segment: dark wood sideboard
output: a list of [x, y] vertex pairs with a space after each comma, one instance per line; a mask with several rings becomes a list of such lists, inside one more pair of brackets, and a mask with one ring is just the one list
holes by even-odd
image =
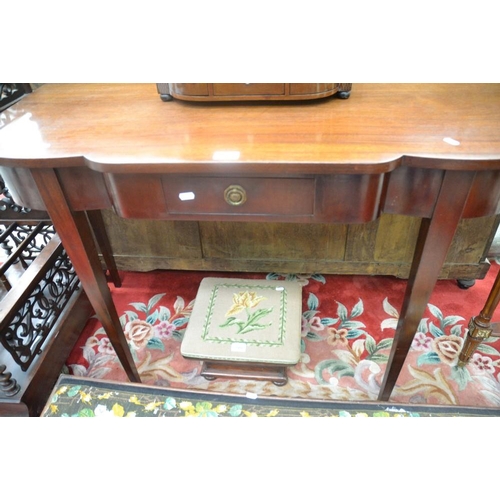
[[14, 106], [21, 117], [0, 131], [0, 174], [6, 179], [17, 204], [47, 210], [92, 304], [131, 380], [140, 380], [128, 350], [90, 232], [84, 210], [111, 210], [124, 219], [240, 224], [319, 224], [320, 232], [336, 226], [370, 224], [384, 216], [418, 217], [419, 221], [407, 289], [379, 399], [388, 400], [430, 295], [463, 220], [497, 216], [500, 196], [500, 85], [475, 85], [472, 95], [467, 85], [354, 85], [349, 100], [323, 99], [304, 103], [278, 102], [214, 103], [174, 101], [164, 103], [159, 99], [154, 85], [46, 85]]
[[280, 101], [285, 100], [304, 100], [319, 99], [335, 95], [346, 100], [350, 95], [352, 84], [348, 83], [158, 83], [157, 88], [162, 100], [166, 102], [174, 98], [189, 101], [251, 101], [274, 100]]

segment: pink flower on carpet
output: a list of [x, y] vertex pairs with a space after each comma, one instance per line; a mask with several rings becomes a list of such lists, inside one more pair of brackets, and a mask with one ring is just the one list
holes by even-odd
[[328, 336], [327, 343], [333, 346], [338, 347], [344, 347], [348, 345], [348, 341], [347, 337], [348, 333], [347, 329], [342, 329], [338, 330], [332, 327], [327, 329]]
[[452, 366], [456, 363], [463, 344], [463, 339], [457, 336], [453, 335], [443, 336], [432, 339], [432, 344], [433, 348], [438, 355], [441, 361], [446, 364]]
[[98, 347], [98, 352], [104, 354], [110, 355], [114, 355], [115, 353], [114, 349], [108, 337], [103, 337], [99, 340]]
[[161, 338], [168, 339], [172, 337], [175, 330], [175, 325], [172, 324], [167, 321], [161, 321], [159, 324], [154, 327], [154, 330], [157, 337]]
[[495, 367], [491, 358], [484, 356], [476, 352], [472, 357], [471, 362], [479, 371], [487, 373], [495, 373]]
[[432, 340], [433, 339], [422, 332], [418, 332], [415, 336], [412, 343], [412, 348], [419, 351], [429, 351], [431, 348]]
[[302, 317], [301, 334], [302, 337], [305, 337], [309, 331], [309, 322], [306, 318]]
[[154, 327], [145, 321], [137, 319], [127, 323], [125, 326], [124, 332], [127, 340], [131, 346], [137, 350], [145, 347], [149, 340], [153, 337], [154, 331]]
[[317, 333], [322, 331], [325, 329], [325, 325], [322, 325], [320, 317], [314, 316], [311, 320], [305, 319], [307, 318], [302, 317], [302, 328], [301, 332], [303, 338], [311, 331]]

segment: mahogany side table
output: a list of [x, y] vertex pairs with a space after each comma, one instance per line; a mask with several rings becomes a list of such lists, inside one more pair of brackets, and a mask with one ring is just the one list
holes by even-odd
[[86, 292], [131, 381], [140, 381], [102, 271], [84, 211], [112, 208], [122, 217], [181, 220], [250, 221], [254, 222], [363, 223], [376, 219], [382, 213], [411, 215], [423, 218], [399, 321], [378, 399], [389, 399], [461, 218], [497, 215], [500, 196], [500, 84], [473, 85], [451, 84], [354, 85], [349, 100], [327, 99], [298, 104], [293, 102], [237, 103], [161, 102], [154, 84], [85, 84], [81, 85], [45, 85], [7, 110], [18, 116], [0, 131], [0, 174], [7, 182], [17, 204], [48, 212]]

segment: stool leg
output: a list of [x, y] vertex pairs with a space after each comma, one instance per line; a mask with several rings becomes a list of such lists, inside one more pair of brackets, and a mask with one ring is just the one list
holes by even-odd
[[115, 287], [121, 287], [121, 280], [119, 276], [115, 260], [112, 251], [108, 236], [106, 231], [103, 217], [100, 210], [86, 211], [91, 226], [93, 230], [97, 243], [101, 251], [111, 279]]
[[483, 341], [491, 336], [493, 328], [492, 329], [491, 319], [500, 300], [500, 272], [499, 270], [493, 286], [482, 310], [479, 315], [472, 318], [469, 323], [469, 330], [467, 335], [459, 357], [459, 365], [463, 366], [469, 362], [476, 349]]

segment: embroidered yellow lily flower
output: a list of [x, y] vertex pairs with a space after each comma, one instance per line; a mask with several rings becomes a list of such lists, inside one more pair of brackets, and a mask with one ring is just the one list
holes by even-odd
[[237, 314], [245, 309], [249, 309], [253, 308], [266, 298], [262, 296], [258, 296], [254, 291], [250, 292], [246, 291], [244, 292], [240, 292], [233, 295], [233, 305], [226, 314], [226, 317], [231, 316]]

